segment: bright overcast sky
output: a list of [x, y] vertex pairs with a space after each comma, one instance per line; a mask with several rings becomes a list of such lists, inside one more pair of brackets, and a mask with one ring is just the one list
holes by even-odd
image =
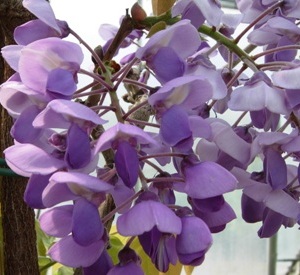
[[[50, 2], [57, 18], [58, 19], [67, 21], [70, 27], [74, 30], [93, 46], [94, 43], [97, 43], [97, 39], [99, 38], [98, 31], [100, 25], [104, 23], [109, 23], [118, 26], [120, 17], [125, 14], [126, 9], [131, 7], [138, 0], [111, 0], [107, 1], [99, 0], [51, 0]], [[152, 2], [149, 0], [144, 0], [142, 1], [145, 6], [149, 6]]]

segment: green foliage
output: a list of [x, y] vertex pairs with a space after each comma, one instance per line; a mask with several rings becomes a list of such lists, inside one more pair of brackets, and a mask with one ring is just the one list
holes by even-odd
[[36, 220], [35, 225], [36, 234], [37, 238], [37, 244], [38, 258], [38, 262], [40, 273], [40, 275], [46, 275], [47, 273], [47, 269], [55, 264], [47, 255], [47, 252], [49, 248], [53, 243], [55, 239], [54, 237], [49, 236], [42, 231], [39, 224], [38, 220]]
[[152, 0], [152, 4], [153, 14], [157, 16], [158, 15], [160, 15], [168, 11], [174, 5], [175, 1], [176, 0]]
[[166, 29], [167, 25], [166, 22], [162, 21], [160, 21], [153, 25], [149, 31], [148, 36], [147, 34], [147, 38], [149, 38], [156, 33], [162, 30]]
[[58, 271], [55, 271], [51, 274], [56, 275], [73, 275], [74, 273], [74, 269], [69, 267], [64, 266], [60, 266], [57, 270]]

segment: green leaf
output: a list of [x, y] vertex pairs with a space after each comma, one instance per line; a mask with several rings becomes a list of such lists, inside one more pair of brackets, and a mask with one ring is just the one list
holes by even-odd
[[36, 220], [35, 225], [36, 232], [37, 238], [37, 245], [38, 255], [41, 256], [46, 256], [46, 254], [49, 248], [53, 243], [55, 239], [54, 237], [49, 236], [42, 231], [38, 220]]
[[166, 12], [171, 9], [175, 2], [175, 0], [152, 0], [152, 4], [153, 14], [156, 16], [160, 15]]
[[59, 268], [56, 274], [57, 275], [73, 275], [74, 273], [74, 272], [73, 268], [68, 267], [64, 266], [63, 266]]
[[167, 25], [166, 22], [162, 21], [159, 22], [153, 25], [149, 31], [148, 36], [147, 34], [147, 38], [149, 38], [156, 33], [162, 30], [166, 29]]
[[49, 257], [45, 256], [39, 256], [38, 259], [38, 263], [40, 268], [41, 268], [51, 263], [52, 261]]
[[48, 271], [48, 267], [49, 268], [54, 264], [55, 264], [49, 257], [43, 256], [39, 256], [38, 259], [38, 264], [40, 272], [40, 275], [46, 275]]
[[193, 269], [194, 271], [194, 266], [184, 266], [184, 268], [186, 275], [192, 275]]
[[124, 245], [120, 239], [115, 235], [111, 235], [110, 238], [110, 249], [109, 247], [108, 252], [111, 257], [114, 264], [117, 264], [119, 262], [118, 255], [119, 251], [124, 247]]

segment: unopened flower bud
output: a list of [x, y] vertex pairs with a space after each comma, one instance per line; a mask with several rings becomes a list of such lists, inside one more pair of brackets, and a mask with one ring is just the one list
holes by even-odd
[[132, 7], [131, 10], [131, 14], [132, 18], [136, 21], [143, 21], [147, 16], [146, 12], [145, 11], [138, 3], [137, 1]]

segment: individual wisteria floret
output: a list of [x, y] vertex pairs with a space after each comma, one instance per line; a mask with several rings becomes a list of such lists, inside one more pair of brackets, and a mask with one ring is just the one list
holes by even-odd
[[[282, 226], [291, 227], [300, 223], [300, 165], [300, 124], [299, 120], [300, 92], [298, 51], [299, 47], [299, 1], [238, 0], [237, 4], [241, 14], [234, 16], [225, 15], [218, 1], [181, 0], [176, 2], [171, 10], [158, 17], [149, 17], [136, 3], [133, 10], [121, 17], [120, 28], [105, 24], [100, 27], [100, 34], [108, 41], [94, 50], [65, 22], [57, 20], [49, 3], [43, 0], [24, 0], [23, 5], [38, 18], [16, 28], [14, 37], [17, 44], [1, 48], [2, 56], [16, 73], [0, 86], [0, 102], [14, 120], [10, 131], [15, 143], [4, 151], [6, 162], [15, 173], [29, 178], [24, 197], [25, 202], [31, 207], [44, 210], [39, 219], [42, 230], [57, 239], [47, 252], [53, 260], [70, 267], [81, 268], [84, 275], [105, 274], [142, 274], [148, 271], [142, 269], [144, 259], [131, 246], [135, 238], [158, 271], [167, 272], [170, 266], [178, 263], [193, 266], [202, 264], [213, 242], [212, 235], [223, 231], [237, 216], [225, 194], [242, 188], [241, 205], [243, 219], [249, 223], [262, 222], [257, 235], [262, 238], [274, 236]], [[110, 253], [110, 231], [112, 222], [116, 227], [117, 233], [128, 238], [118, 252], [118, 259], [114, 263]], [[147, 33], [147, 41], [131, 54], [122, 57], [118, 50], [131, 44], [133, 40], [142, 38]], [[92, 56], [93, 69], [82, 68], [84, 55], [81, 46], [86, 47]], [[252, 45], [243, 50], [239, 42], [246, 35]], [[222, 114], [239, 114], [235, 121], [226, 121]], [[81, 73], [91, 80], [84, 85], [78, 82]], [[81, 45], [66, 40], [67, 35], [73, 35]], [[241, 21], [249, 23], [244, 30], [236, 30]], [[255, 161], [261, 168], [255, 171], [248, 168]], [[186, 197], [185, 204], [178, 200], [177, 192]], [[215, 58], [221, 56], [226, 65], [220, 65]], [[121, 59], [120, 65], [111, 58], [116, 57]], [[251, 55], [254, 44], [256, 48], [255, 54]], [[155, 29], [163, 25], [163, 31]]]
[[203, 0], [205, 1], [195, 0], [180, 0], [182, 1], [177, 1], [176, 5], [172, 9], [172, 15], [175, 16], [181, 14], [183, 19], [189, 19], [194, 26], [198, 28], [206, 21], [212, 26], [218, 27], [220, 25], [223, 14], [223, 12], [221, 9], [221, 5], [219, 1]]

